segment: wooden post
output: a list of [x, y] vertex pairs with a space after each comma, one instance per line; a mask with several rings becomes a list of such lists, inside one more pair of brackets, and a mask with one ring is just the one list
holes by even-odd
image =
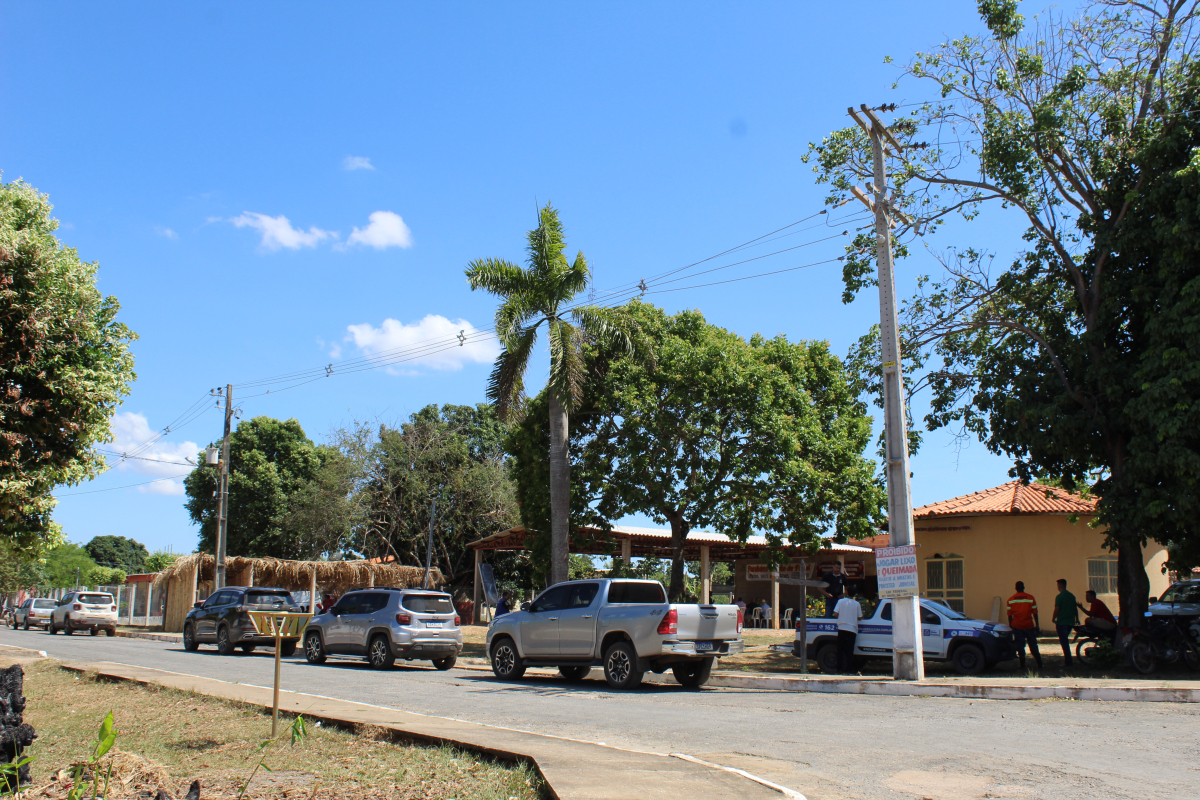
[[375, 575], [373, 570], [369, 570], [368, 588], [374, 588], [375, 584]]
[[129, 621], [129, 625], [133, 625], [134, 610], [137, 594], [137, 583], [133, 583], [131, 586], [131, 595], [129, 601], [129, 608], [128, 613]]
[[482, 604], [481, 599], [481, 584], [480, 569], [482, 554], [481, 549], [475, 549], [474, 556], [473, 591], [472, 623], [476, 625], [480, 624], [482, 618], [481, 609]]
[[779, 629], [779, 573], [777, 569], [770, 572], [772, 585], [771, 589], [772, 593], [772, 597], [771, 602], [772, 612], [770, 625], [772, 629]]
[[277, 623], [275, 627], [274, 679], [273, 694], [272, 725], [271, 738], [275, 739], [277, 735], [277, 729], [279, 702], [281, 658], [282, 634], [283, 626]]
[[627, 567], [631, 566], [631, 547], [632, 543], [630, 538], [625, 538], [621, 540], [621, 557]]
[[[200, 562], [198, 558], [193, 569], [191, 579], [191, 600], [188, 606], [188, 610], [199, 600], [198, 595], [198, 579], [200, 568]], [[184, 614], [186, 615], [187, 611], [185, 608]]]
[[255, 584], [255, 569], [252, 561], [248, 568], [249, 572], [248, 575], [248, 579], [246, 585], [249, 587], [253, 587]]
[[316, 608], [317, 604], [316, 599], [317, 584], [316, 569], [314, 566], [310, 574], [310, 614], [316, 615]]
[[710, 547], [706, 545], [702, 545], [700, 549], [701, 591], [700, 603], [707, 604], [711, 602], [711, 580], [710, 557]]

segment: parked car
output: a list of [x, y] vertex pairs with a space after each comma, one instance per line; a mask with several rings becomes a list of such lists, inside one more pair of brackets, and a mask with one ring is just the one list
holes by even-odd
[[1194, 620], [1200, 618], [1200, 579], [1190, 579], [1173, 583], [1159, 598], [1151, 597], [1148, 610], [1151, 616], [1171, 616]]
[[670, 604], [661, 582], [642, 580], [604, 579], [562, 582], [545, 590], [531, 603], [522, 604], [521, 610], [497, 617], [488, 628], [487, 647], [495, 676], [504, 679], [520, 679], [528, 666], [554, 666], [567, 680], [582, 680], [593, 666], [602, 666], [609, 686], [625, 690], [638, 686], [647, 670], [660, 674], [671, 668], [678, 683], [692, 688], [707, 683], [716, 658], [743, 652], [741, 610], [735, 605]]
[[55, 634], [62, 629], [68, 636], [76, 630], [86, 630], [94, 636], [103, 631], [109, 636], [115, 636], [117, 617], [117, 605], [112, 595], [105, 592], [74, 591], [66, 594], [52, 611], [48, 624], [48, 633]]
[[31, 627], [43, 628], [48, 627], [52, 612], [57, 606], [59, 602], [51, 598], [28, 598], [21, 605], [14, 609], [9, 622], [14, 629], [21, 627], [28, 631]]
[[[1011, 627], [1007, 625], [970, 619], [942, 604], [922, 598], [920, 602], [924, 660], [950, 661], [959, 673], [967, 675], [978, 674], [997, 663], [1017, 658]], [[855, 646], [855, 654], [859, 659], [892, 658], [892, 600], [883, 598], [871, 617], [860, 621]], [[816, 660], [820, 670], [831, 674], [837, 672], [837, 621], [833, 618], [809, 618], [807, 622], [807, 656]], [[793, 654], [800, 658], [800, 632], [798, 623]]]
[[[259, 635], [248, 611], [268, 611], [301, 612], [306, 610], [296, 604], [290, 593], [286, 589], [263, 587], [226, 587], [215, 592], [204, 601], [196, 603], [184, 619], [183, 640], [185, 650], [195, 652], [202, 643], [214, 643], [219, 654], [230, 655], [239, 647], [244, 653], [251, 653], [260, 645], [274, 646], [274, 636]], [[299, 639], [294, 637], [282, 639], [280, 655], [286, 658], [294, 655]]]
[[374, 669], [389, 669], [398, 657], [407, 660], [430, 660], [437, 669], [446, 670], [453, 667], [462, 649], [461, 621], [454, 608], [449, 594], [430, 590], [383, 588], [377, 587], [345, 593], [330, 609], [312, 618], [305, 630], [305, 657], [310, 664], [322, 664], [331, 656], [365, 657]]

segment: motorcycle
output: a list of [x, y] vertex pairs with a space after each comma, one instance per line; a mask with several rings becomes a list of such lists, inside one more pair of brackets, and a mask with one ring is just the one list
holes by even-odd
[[1181, 619], [1174, 617], [1156, 616], [1147, 611], [1145, 626], [1137, 631], [1124, 631], [1130, 636], [1129, 651], [1132, 664], [1141, 674], [1152, 674], [1159, 664], [1169, 664], [1183, 661], [1191, 670], [1200, 671], [1200, 648], [1190, 635], [1190, 631], [1181, 626]]
[[1074, 627], [1075, 636], [1074, 640], [1076, 656], [1082, 665], [1089, 667], [1099, 666], [1102, 650], [1106, 646], [1110, 649], [1115, 646], [1117, 629], [1103, 630], [1091, 627], [1085, 624], [1081, 624]]

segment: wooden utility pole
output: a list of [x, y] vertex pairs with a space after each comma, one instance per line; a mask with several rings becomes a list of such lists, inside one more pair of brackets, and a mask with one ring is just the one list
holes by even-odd
[[434, 537], [434, 527], [436, 511], [436, 498], [431, 498], [431, 506], [429, 528], [425, 566], [422, 589], [429, 589], [430, 585], [432, 558], [432, 553]]
[[226, 566], [229, 468], [231, 427], [233, 413], [232, 400], [232, 384], [227, 384], [225, 398], [226, 402], [219, 486], [218, 527], [216, 549], [215, 590], [223, 588], [226, 584]]
[[[891, 241], [891, 227], [885, 165], [885, 147], [891, 146], [897, 154], [903, 149], [869, 107], [863, 103], [860, 114], [850, 107], [847, 112], [867, 133], [871, 141], [873, 162], [873, 186], [868, 189], [869, 197], [859, 190], [853, 192], [875, 215], [881, 337], [882, 381], [885, 416], [886, 466], [888, 494], [889, 543], [893, 547], [915, 544], [913, 525], [904, 387], [903, 383]], [[893, 671], [895, 679], [920, 680], [924, 678], [919, 598], [911, 595], [893, 598]]]

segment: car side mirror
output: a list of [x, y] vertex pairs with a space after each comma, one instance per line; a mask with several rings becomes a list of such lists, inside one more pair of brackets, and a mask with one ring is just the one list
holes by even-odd
[[522, 602], [520, 607], [522, 611], [528, 611], [531, 609], [532, 603], [528, 601]]
[[203, 606], [203, 602], [196, 602], [193, 604], [193, 608], [196, 609], [200, 608]]
[[1149, 599], [1149, 604], [1153, 604], [1158, 602], [1158, 598], [1153, 596], [1152, 595]]

